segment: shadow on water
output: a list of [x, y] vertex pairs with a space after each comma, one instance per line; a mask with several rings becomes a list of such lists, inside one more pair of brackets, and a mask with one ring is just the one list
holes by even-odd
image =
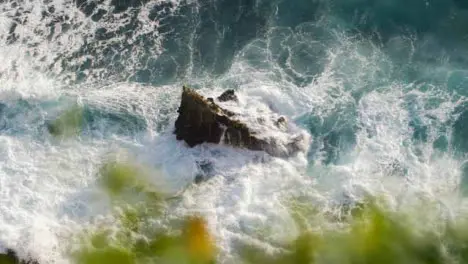
[[107, 111], [103, 109], [95, 108], [89, 106], [84, 108], [84, 112], [83, 116], [86, 125], [85, 126], [88, 131], [106, 131], [106, 133], [110, 133], [120, 135], [133, 135], [143, 131], [147, 130], [148, 126], [147, 121], [142, 117], [131, 113], [127, 111], [113, 112], [115, 111]]
[[295, 121], [306, 127], [314, 138], [314, 140], [309, 152], [309, 160], [314, 162], [319, 160], [325, 164], [339, 164], [346, 161], [346, 154], [353, 150], [357, 143], [356, 135], [359, 129], [356, 110], [353, 106], [349, 106], [336, 113], [332, 113], [328, 116], [323, 116], [311, 114], [308, 114], [299, 118]]
[[16, 136], [28, 133], [34, 130], [34, 135], [42, 135], [47, 132], [55, 136], [74, 136], [78, 134], [101, 137], [107, 135], [132, 136], [147, 130], [148, 126], [146, 119], [141, 116], [123, 109], [119, 111], [111, 109], [105, 109], [90, 105], [80, 106], [77, 105], [63, 109], [59, 109], [57, 102], [26, 100], [20, 99], [6, 103], [0, 103], [0, 134], [14, 135]]
[[452, 139], [451, 144], [456, 152], [461, 155], [468, 153], [468, 140], [467, 142], [468, 134], [468, 105], [465, 103], [460, 106], [454, 111], [453, 115], [457, 117], [452, 125]]

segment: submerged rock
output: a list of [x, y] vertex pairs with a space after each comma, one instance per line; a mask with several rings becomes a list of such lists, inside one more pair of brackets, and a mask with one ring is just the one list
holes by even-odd
[[214, 167], [212, 162], [208, 160], [201, 160], [196, 162], [199, 172], [195, 177], [195, 183], [198, 184], [207, 179], [213, 176], [214, 176]]
[[229, 89], [224, 92], [218, 97], [217, 98], [220, 102], [233, 101], [238, 101], [238, 99], [234, 91], [235, 90]]
[[[184, 86], [180, 106], [178, 110], [179, 115], [175, 123], [175, 132], [177, 140], [184, 140], [191, 147], [205, 142], [218, 144], [220, 143], [238, 147], [245, 148], [256, 151], [264, 151], [273, 156], [284, 157], [290, 156], [305, 149], [304, 141], [306, 138], [302, 135], [291, 136], [285, 131], [280, 130], [277, 126], [265, 127], [255, 130], [245, 122], [240, 120], [239, 115], [221, 107], [212, 100], [206, 99], [194, 90]], [[271, 129], [276, 129], [281, 138], [277, 137], [271, 136]], [[230, 98], [237, 97], [233, 91], [228, 93]], [[279, 120], [275, 119], [272, 123], [273, 124]]]

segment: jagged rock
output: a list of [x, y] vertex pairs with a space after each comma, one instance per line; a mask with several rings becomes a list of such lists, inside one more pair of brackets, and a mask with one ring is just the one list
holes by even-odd
[[175, 123], [175, 132], [177, 140], [183, 140], [191, 147], [205, 142], [212, 143], [221, 143], [237, 147], [245, 148], [257, 151], [264, 151], [273, 156], [286, 157], [302, 150], [302, 142], [304, 139], [302, 135], [290, 138], [287, 142], [282, 141], [274, 137], [264, 137], [262, 131], [255, 131], [246, 124], [238, 119], [235, 113], [222, 108], [211, 100], [206, 99], [194, 90], [184, 86], [183, 89], [181, 103], [178, 111], [179, 115]]
[[234, 90], [230, 89], [224, 92], [218, 97], [217, 98], [220, 102], [233, 101], [238, 101], [238, 99], [236, 95]]
[[0, 252], [0, 263], [3, 264], [38, 264], [38, 262], [34, 260], [30, 259], [28, 260], [24, 260], [19, 258], [16, 252], [10, 249], [6, 249], [5, 252]]

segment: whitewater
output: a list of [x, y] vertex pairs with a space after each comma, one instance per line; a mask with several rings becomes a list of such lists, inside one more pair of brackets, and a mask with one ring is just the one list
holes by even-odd
[[[70, 263], [65, 253], [71, 236], [83, 227], [111, 217], [108, 198], [98, 186], [96, 176], [103, 161], [109, 156], [118, 155], [153, 169], [151, 181], [167, 194], [180, 198], [171, 206], [170, 217], [179, 218], [195, 212], [205, 216], [221, 250], [220, 259], [227, 260], [235, 255], [236, 243], [247, 241], [270, 249], [277, 241], [293, 237], [297, 231], [284, 200], [292, 197], [316, 205], [325, 215], [370, 194], [387, 197], [395, 208], [411, 207], [412, 201], [423, 199], [433, 202], [450, 217], [466, 211], [465, 184], [468, 125], [467, 114], [468, 66], [468, 8], [464, 1], [435, 0], [377, 1], [315, 0], [273, 1], [253, 0], [226, 1], [220, 0], [127, 0], [9, 0], [0, 2], [0, 245], [17, 250], [20, 255], [32, 255], [41, 263]], [[310, 138], [308, 151], [289, 158], [275, 158], [262, 153], [210, 144], [189, 148], [172, 134], [182, 88], [186, 84], [208, 97], [217, 96], [227, 89], [234, 89], [247, 115], [269, 110], [283, 116], [306, 131]], [[86, 125], [77, 137], [66, 139], [52, 138], [46, 125], [75, 103], [87, 108]], [[211, 163], [210, 174], [199, 184], [194, 183], [203, 162]], [[267, 226], [274, 231], [266, 237], [258, 234]]]

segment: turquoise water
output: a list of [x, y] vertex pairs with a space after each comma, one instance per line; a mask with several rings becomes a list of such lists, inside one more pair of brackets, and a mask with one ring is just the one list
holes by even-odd
[[[174, 218], [194, 211], [204, 214], [221, 245], [224, 256], [230, 256], [237, 240], [261, 240], [251, 233], [268, 221], [277, 231], [274, 240], [286, 236], [292, 221], [281, 202], [286, 196], [298, 196], [326, 210], [358, 200], [368, 193], [387, 196], [399, 207], [421, 197], [438, 203], [452, 215], [464, 209], [464, 190], [468, 176], [465, 161], [468, 150], [468, 112], [466, 98], [468, 94], [468, 5], [462, 0], [295, 0], [135, 1], [131, 0], [67, 1], [11, 1], [0, 3], [0, 241], [7, 246], [31, 252], [48, 263], [63, 261], [62, 246], [68, 234], [99, 219], [108, 217], [109, 205], [96, 185], [96, 174], [102, 161], [110, 155], [121, 153], [154, 169], [153, 181], [181, 199], [172, 210]], [[208, 96], [219, 94], [226, 89], [235, 89], [241, 99], [246, 117], [266, 109], [285, 116], [312, 136], [308, 151], [290, 159], [279, 159], [222, 146], [205, 145], [190, 149], [175, 140], [172, 131], [183, 83], [188, 84]], [[84, 108], [84, 126], [76, 138], [56, 139], [48, 133], [47, 124], [76, 103]], [[201, 164], [212, 164], [203, 184], [193, 185], [194, 178], [204, 170]]]

